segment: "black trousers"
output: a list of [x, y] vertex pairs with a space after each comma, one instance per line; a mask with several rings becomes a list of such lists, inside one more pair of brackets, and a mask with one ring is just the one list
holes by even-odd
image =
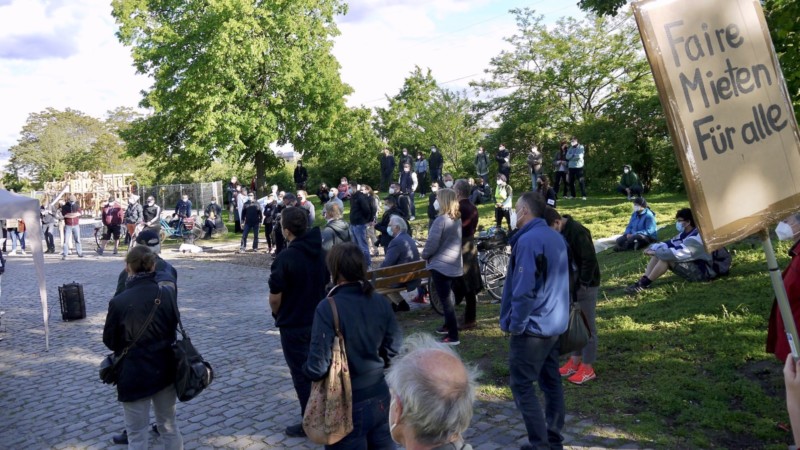
[[[310, 396], [312, 382], [302, 373], [302, 367], [308, 357], [311, 338], [311, 327], [280, 327], [281, 345], [301, 407], [301, 415], [303, 415]], [[290, 299], [284, 299], [285, 302]]]
[[511, 230], [510, 213], [510, 209], [501, 208], [495, 207], [495, 213], [496, 225], [499, 229], [502, 225], [502, 219], [505, 218], [507, 222], [508, 226], [508, 230]]

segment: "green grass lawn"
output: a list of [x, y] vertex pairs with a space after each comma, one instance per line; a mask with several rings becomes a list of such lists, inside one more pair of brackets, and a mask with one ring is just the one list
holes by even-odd
[[[598, 254], [603, 280], [598, 300], [599, 357], [595, 367], [599, 378], [582, 387], [565, 383], [565, 395], [569, 412], [613, 426], [647, 446], [663, 448], [784, 448], [791, 440], [790, 434], [777, 426], [788, 421], [783, 400], [782, 364], [764, 352], [767, 323], [773, 296], [761, 247], [757, 240], [749, 239], [729, 247], [735, 258], [730, 276], [708, 283], [687, 283], [669, 273], [656, 282], [652, 289], [633, 297], [623, 294], [624, 287], [639, 279], [648, 259], [639, 252], [614, 253], [609, 251]], [[508, 383], [507, 341], [498, 328], [499, 305], [479, 304], [479, 329], [463, 332], [458, 350], [466, 360], [478, 365], [483, 372], [480, 391], [484, 397], [511, 399]], [[622, 232], [631, 213], [631, 203], [620, 197], [591, 197], [587, 200], [560, 200], [558, 209], [586, 225], [597, 239]], [[675, 235], [674, 215], [678, 208], [689, 206], [686, 197], [678, 195], [652, 195], [647, 198], [659, 221], [661, 240]], [[440, 316], [426, 310], [402, 315], [402, 320], [408, 333], [418, 330], [432, 332], [441, 322]], [[493, 207], [481, 206], [481, 225], [493, 225]], [[788, 263], [787, 243], [775, 243], [782, 268]]]

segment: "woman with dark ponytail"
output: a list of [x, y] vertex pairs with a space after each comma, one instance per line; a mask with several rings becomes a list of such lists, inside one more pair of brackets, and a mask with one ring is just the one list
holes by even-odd
[[[340, 330], [344, 338], [351, 381], [352, 391], [354, 431], [336, 444], [324, 447], [328, 449], [369, 448], [380, 449], [395, 449], [389, 430], [388, 417], [390, 398], [389, 389], [384, 377], [384, 369], [398, 353], [402, 343], [402, 335], [389, 301], [383, 296], [376, 293], [367, 278], [367, 270], [362, 250], [355, 243], [342, 243], [332, 247], [327, 256], [327, 266], [334, 284], [328, 295], [335, 303], [339, 319]], [[317, 306], [312, 328], [312, 334], [308, 359], [303, 369], [307, 377], [313, 381], [320, 380], [326, 376], [330, 367], [333, 341], [336, 336], [332, 308], [328, 300], [324, 299]]]

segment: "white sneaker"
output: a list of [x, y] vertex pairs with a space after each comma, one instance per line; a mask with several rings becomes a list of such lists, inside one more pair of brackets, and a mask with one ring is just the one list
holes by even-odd
[[411, 216], [409, 220], [409, 221], [413, 221], [415, 220], [415, 216]]

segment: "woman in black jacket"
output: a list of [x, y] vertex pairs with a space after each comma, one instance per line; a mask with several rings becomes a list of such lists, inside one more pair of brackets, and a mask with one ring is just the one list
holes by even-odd
[[[390, 360], [397, 355], [402, 343], [402, 334], [388, 300], [375, 292], [367, 280], [366, 267], [362, 253], [357, 245], [352, 243], [344, 243], [331, 248], [327, 258], [327, 266], [336, 285], [328, 294], [335, 302], [339, 318], [340, 330], [344, 338], [352, 388], [352, 410], [354, 430], [338, 443], [324, 448], [331, 449], [369, 448], [374, 449], [394, 449], [388, 422], [388, 415], [390, 400], [389, 389], [384, 377], [384, 369]], [[332, 355], [332, 346], [335, 335], [332, 308], [328, 301], [322, 299], [317, 306], [312, 328], [312, 334], [308, 359], [302, 370], [310, 380], [319, 380], [325, 377], [330, 368]]]
[[120, 361], [117, 385], [118, 400], [123, 403], [126, 427], [130, 448], [147, 448], [149, 436], [149, 410], [152, 403], [161, 439], [166, 449], [183, 449], [182, 437], [175, 421], [176, 392], [174, 387], [175, 377], [175, 360], [170, 345], [175, 341], [179, 313], [177, 307], [175, 291], [169, 287], [160, 287], [155, 278], [156, 256], [148, 246], [135, 246], [126, 256], [126, 267], [129, 277], [124, 290], [110, 300], [103, 335], [103, 343], [118, 356], [124, 355]]

